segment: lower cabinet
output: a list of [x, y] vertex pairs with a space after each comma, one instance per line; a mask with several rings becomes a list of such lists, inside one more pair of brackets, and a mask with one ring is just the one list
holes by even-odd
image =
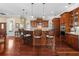
[[78, 35], [68, 34], [66, 34], [66, 43], [75, 49], [79, 49], [78, 46]]
[[78, 36], [74, 36], [72, 37], [73, 47], [78, 49]]

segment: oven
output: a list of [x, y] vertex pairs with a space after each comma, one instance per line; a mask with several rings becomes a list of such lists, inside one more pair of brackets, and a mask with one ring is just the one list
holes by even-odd
[[65, 35], [66, 29], [65, 25], [61, 25], [60, 28], [60, 35], [66, 36]]

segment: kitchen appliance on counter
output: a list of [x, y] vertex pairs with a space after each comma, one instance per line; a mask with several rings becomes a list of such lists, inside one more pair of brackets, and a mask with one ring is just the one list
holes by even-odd
[[78, 35], [79, 35], [79, 27], [75, 27], [75, 30]]
[[66, 28], [64, 24], [60, 26], [60, 39], [61, 41], [65, 41], [66, 39], [65, 35], [66, 36], [65, 34]]
[[61, 35], [65, 35], [65, 31], [66, 31], [65, 25], [61, 25], [60, 28], [60, 33]]

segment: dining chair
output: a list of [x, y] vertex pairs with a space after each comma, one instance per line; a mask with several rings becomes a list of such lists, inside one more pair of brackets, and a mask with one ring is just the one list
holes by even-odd
[[27, 31], [27, 30], [23, 32], [24, 38], [23, 37], [24, 44], [32, 45], [33, 37], [32, 31]]

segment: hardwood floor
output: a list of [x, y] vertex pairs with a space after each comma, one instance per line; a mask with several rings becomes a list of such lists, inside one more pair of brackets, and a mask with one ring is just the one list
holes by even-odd
[[[59, 42], [56, 43], [56, 54], [59, 56], [79, 56], [79, 51], [74, 49], [69, 46], [64, 42], [59, 41]], [[57, 37], [56, 39], [58, 39]]]
[[[44, 47], [35, 47], [29, 46], [25, 44], [23, 44], [22, 40], [18, 38], [11, 37], [7, 37], [7, 39], [6, 50], [2, 53], [0, 53], [0, 56], [55, 56], [53, 55], [58, 56], [79, 56], [79, 51], [75, 50], [72, 48], [71, 48], [63, 42], [57, 41], [56, 42], [56, 49], [54, 50], [50, 48], [46, 47], [42, 46]], [[58, 37], [55, 39], [60, 39]]]
[[7, 37], [7, 42], [6, 47], [7, 45], [6, 51], [0, 54], [2, 56], [49, 56], [54, 55], [52, 49], [51, 48], [43, 47], [34, 47], [23, 44], [21, 39], [12, 37]]

